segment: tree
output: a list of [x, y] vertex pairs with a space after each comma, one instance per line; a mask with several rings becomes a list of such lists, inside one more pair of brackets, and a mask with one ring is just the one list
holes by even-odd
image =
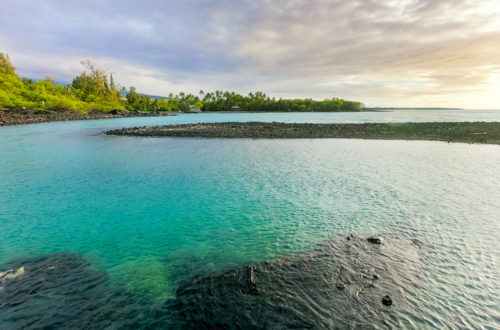
[[109, 85], [111, 89], [115, 89], [115, 86], [113, 76], [111, 72], [110, 77], [110, 83]]
[[11, 62], [8, 54], [4, 54], [0, 52], [0, 73], [12, 75], [15, 74], [15, 68], [12, 64]]
[[78, 96], [85, 101], [96, 101], [100, 97], [102, 97], [106, 95], [108, 91], [107, 88], [106, 78], [105, 74], [98, 69], [96, 69], [94, 64], [87, 60], [80, 63], [85, 66], [86, 70], [80, 75], [74, 78], [72, 83], [72, 87], [77, 90]]
[[104, 70], [98, 69], [91, 61], [87, 60], [80, 63], [87, 69], [82, 74], [74, 78], [72, 85], [75, 94], [83, 101], [95, 104], [96, 108], [105, 109], [118, 109], [122, 108], [119, 91], [115, 87], [113, 81], [113, 86], [108, 86], [107, 76]]
[[149, 96], [145, 95], [141, 95], [139, 98], [139, 105], [137, 110], [142, 111], [149, 111], [151, 108], [151, 99]]
[[129, 92], [126, 96], [127, 100], [127, 108], [130, 110], [136, 110], [138, 109], [140, 96], [139, 95], [136, 91], [136, 88], [133, 86], [131, 86], [129, 90]]

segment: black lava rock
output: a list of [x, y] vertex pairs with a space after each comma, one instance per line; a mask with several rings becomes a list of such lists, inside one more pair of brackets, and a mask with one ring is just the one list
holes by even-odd
[[[391, 236], [386, 239], [384, 254], [380, 253], [364, 238], [347, 240], [347, 235], [339, 235], [317, 245], [315, 249], [303, 254], [283, 256], [277, 259], [249, 264], [226, 269], [207, 274], [200, 274], [182, 281], [174, 298], [165, 302], [165, 308], [168, 312], [172, 323], [178, 328], [206, 329], [217, 328], [253, 328], [257, 329], [278, 328], [330, 329], [349, 324], [354, 328], [360, 327], [364, 324], [382, 324], [386, 321], [383, 313], [374, 313], [365, 318], [367, 308], [383, 309], [391, 305], [394, 299], [401, 295], [399, 287], [408, 286], [420, 270], [417, 248], [408, 241], [400, 238], [396, 244], [392, 244]], [[374, 283], [374, 276], [384, 270], [391, 270], [380, 274], [380, 279]], [[318, 317], [318, 312], [323, 313], [324, 317]]]
[[384, 304], [386, 306], [390, 306], [394, 303], [393, 302], [390, 296], [389, 295], [385, 295], [382, 299], [382, 304]]
[[246, 268], [247, 286], [244, 291], [248, 294], [255, 295], [259, 293], [256, 282], [255, 277], [256, 266], [247, 266]]
[[373, 244], [377, 244], [379, 245], [383, 243], [383, 237], [382, 237], [370, 236], [372, 237], [368, 237], [367, 240], [368, 242]]

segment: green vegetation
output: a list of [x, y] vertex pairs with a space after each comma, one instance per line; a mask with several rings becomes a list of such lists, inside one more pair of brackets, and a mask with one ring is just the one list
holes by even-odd
[[127, 101], [125, 105], [127, 110], [134, 111], [189, 111], [189, 104], [182, 104], [185, 106], [181, 108], [181, 101], [179, 100], [179, 96], [170, 95], [169, 99], [161, 98], [151, 98], [150, 96], [137, 94], [135, 87], [131, 86], [129, 92], [126, 97]]
[[213, 93], [206, 93], [200, 91], [199, 96], [183, 93], [176, 95], [170, 94], [168, 98], [155, 98], [137, 93], [136, 88], [131, 86], [126, 98], [121, 98], [120, 88], [116, 86], [112, 75], [98, 68], [88, 60], [83, 62], [85, 69], [80, 75], [74, 78], [72, 84], [66, 86], [56, 85], [50, 77], [42, 81], [36, 81], [18, 76], [8, 56], [0, 52], [0, 108], [26, 108], [38, 110], [73, 110], [84, 113], [94, 110], [104, 111], [125, 109], [131, 111], [189, 111], [195, 109], [206, 111], [251, 111], [276, 112], [291, 111], [295, 112], [318, 111], [362, 111], [362, 103], [343, 100], [336, 98], [319, 101], [308, 99], [279, 99], [271, 98], [262, 92], [250, 93], [246, 96], [231, 92], [217, 91]]
[[107, 75], [102, 71], [97, 69], [88, 61], [83, 63], [86, 67], [86, 71], [74, 79], [72, 85], [63, 86], [54, 84], [53, 80], [49, 77], [42, 81], [35, 82], [30, 79], [24, 78], [21, 79], [15, 72], [15, 68], [12, 64], [8, 56], [0, 52], [0, 107], [7, 108], [17, 108], [22, 107], [39, 110], [73, 110], [85, 113], [91, 110], [110, 110], [123, 108], [120, 98], [119, 92], [115, 86], [110, 86], [107, 82]]
[[243, 111], [258, 111], [281, 112], [285, 111], [298, 112], [323, 111], [327, 112], [340, 111], [362, 111], [362, 103], [349, 101], [336, 98], [330, 100], [316, 101], [309, 99], [279, 99], [271, 98], [261, 92], [251, 93], [247, 96], [243, 96], [235, 93], [217, 91], [213, 93], [204, 94], [203, 103], [203, 110], [208, 111], [230, 111], [236, 109]]
[[211, 93], [205, 93], [200, 91], [199, 96], [182, 93], [175, 95], [170, 94], [169, 99], [153, 99], [147, 96], [137, 94], [134, 87], [130, 87], [130, 92], [127, 96], [128, 103], [126, 107], [130, 110], [151, 111], [188, 111], [191, 109], [199, 109], [205, 111], [240, 111], [263, 112], [301, 112], [322, 111], [326, 112], [345, 111], [362, 111], [362, 104], [358, 102], [348, 101], [336, 98], [328, 100], [318, 101], [310, 99], [279, 99], [271, 98], [262, 92], [250, 93], [247, 97], [233, 92], [218, 91]]
[[76, 96], [81, 100], [89, 104], [93, 109], [105, 110], [122, 109], [123, 107], [120, 97], [120, 93], [115, 86], [111, 74], [110, 77], [110, 82], [108, 85], [108, 78], [105, 72], [98, 69], [88, 60], [86, 62], [82, 62], [87, 70], [75, 78], [72, 83], [73, 93]]

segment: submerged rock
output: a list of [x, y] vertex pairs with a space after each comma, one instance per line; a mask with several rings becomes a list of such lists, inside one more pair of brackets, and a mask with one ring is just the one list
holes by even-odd
[[[423, 268], [419, 258], [419, 248], [410, 240], [387, 238], [383, 253], [368, 242], [366, 238], [335, 236], [305, 254], [287, 256], [274, 260], [249, 264], [216, 272], [199, 274], [182, 282], [176, 291], [175, 298], [162, 303], [140, 295], [133, 295], [128, 290], [111, 285], [106, 274], [95, 269], [87, 260], [76, 254], [57, 254], [25, 259], [14, 260], [0, 266], [0, 280], [3, 288], [0, 292], [0, 325], [6, 329], [31, 328], [194, 328], [198, 329], [217, 328], [318, 328], [397, 327], [396, 308], [384, 308], [400, 298], [409, 288], [418, 286], [418, 276]], [[169, 255], [171, 261], [177, 256]]]
[[349, 241], [343, 236], [334, 237], [307, 254], [288, 256], [275, 260], [251, 264], [206, 275], [198, 275], [186, 281], [178, 288], [175, 299], [169, 300], [166, 305], [176, 323], [181, 328], [316, 328], [361, 327], [375, 324], [390, 325], [390, 318], [384, 315], [390, 311], [381, 308], [380, 297], [389, 294], [393, 296], [403, 295], [401, 287], [408, 288], [417, 284], [417, 276], [422, 270], [417, 247], [410, 240], [396, 239], [387, 239], [383, 255], [369, 244], [365, 238], [352, 237]]
[[154, 305], [149, 301], [140, 301], [125, 290], [120, 290], [110, 285], [106, 274], [97, 270], [87, 261], [79, 255], [66, 253], [62, 253], [31, 258], [14, 260], [0, 266], [0, 274], [2, 274], [3, 288], [0, 292], [0, 328], [5, 329], [44, 328], [68, 328], [72, 329], [91, 328], [137, 328], [141, 325], [154, 324], [160, 320], [148, 318], [143, 310]]

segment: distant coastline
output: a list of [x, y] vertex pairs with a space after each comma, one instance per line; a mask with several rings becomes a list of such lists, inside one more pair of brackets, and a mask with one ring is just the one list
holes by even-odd
[[319, 124], [299, 123], [225, 122], [223, 123], [211, 123], [125, 128], [107, 131], [107, 135], [135, 136], [144, 137], [191, 137], [214, 138], [258, 138], [281, 139], [314, 138], [340, 138], [363, 139], [406, 140], [429, 140], [449, 142], [477, 143], [486, 144], [500, 144], [500, 122], [446, 122], [424, 123], [375, 123], [353, 124]]
[[362, 109], [365, 111], [376, 111], [395, 110], [464, 110], [464, 108], [453, 108], [433, 107], [366, 107]]
[[[207, 92], [200, 90], [197, 95], [189, 93], [181, 92], [176, 95], [170, 92], [168, 96], [151, 96], [138, 92], [134, 86], [130, 86], [128, 90], [114, 81], [113, 74], [99, 68], [89, 60], [81, 62], [85, 69], [82, 73], [74, 78], [71, 84], [64, 85], [56, 85], [54, 79], [49, 76], [44, 80], [36, 80], [18, 76], [8, 54], [0, 53], [0, 109], [29, 109], [49, 111], [61, 111], [65, 112], [69, 110], [85, 115], [90, 112], [123, 110], [145, 112], [169, 111], [174, 112], [223, 111], [300, 112], [320, 111], [325, 112], [344, 112], [363, 111], [361, 102], [346, 100], [337, 97], [329, 98], [320, 101], [309, 98], [303, 99], [278, 99], [271, 97], [260, 91], [248, 93], [244, 95], [231, 91], [217, 90], [213, 92]], [[61, 118], [68, 118], [63, 114]]]

